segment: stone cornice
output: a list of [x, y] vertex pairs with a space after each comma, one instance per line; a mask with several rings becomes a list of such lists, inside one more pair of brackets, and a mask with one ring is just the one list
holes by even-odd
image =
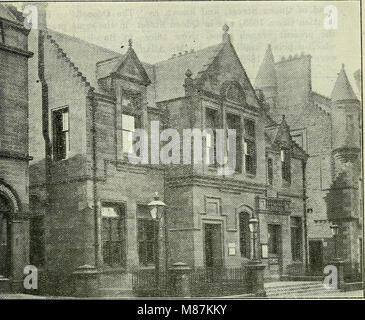
[[20, 153], [18, 152], [0, 151], [0, 159], [3, 158], [12, 159], [28, 161], [33, 160], [33, 157], [32, 157], [27, 154]]
[[254, 183], [249, 182], [242, 180], [237, 180], [228, 178], [218, 177], [205, 176], [196, 174], [197, 175], [191, 175], [182, 176], [174, 177], [167, 177], [167, 183], [170, 188], [185, 186], [204, 186], [211, 187], [219, 189], [223, 192], [224, 190], [241, 192], [247, 191], [251, 191], [262, 193], [266, 191], [266, 184]]
[[28, 51], [18, 48], [11, 46], [5, 45], [7, 44], [0, 43], [0, 50], [4, 50], [9, 52], [21, 55], [26, 57], [29, 58], [33, 56], [33, 52]]

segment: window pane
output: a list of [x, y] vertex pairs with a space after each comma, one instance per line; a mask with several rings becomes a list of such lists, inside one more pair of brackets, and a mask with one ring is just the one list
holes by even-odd
[[102, 245], [103, 259], [104, 263], [110, 266], [119, 265], [125, 265], [125, 226], [124, 211], [122, 206], [118, 205], [103, 205], [101, 212], [103, 217], [102, 222]]
[[[157, 223], [153, 220], [143, 218], [145, 219], [138, 219], [138, 243], [139, 249], [138, 247], [139, 257], [140, 263], [145, 265], [154, 262], [155, 243], [157, 232]], [[142, 211], [144, 206], [141, 206]]]
[[63, 131], [68, 131], [69, 127], [69, 123], [68, 110], [65, 110], [62, 114], [62, 119]]
[[271, 186], [273, 183], [273, 162], [271, 158], [269, 158], [268, 161], [267, 165], [268, 167], [268, 182]]
[[134, 131], [135, 127], [135, 117], [130, 115], [124, 114], [122, 114], [122, 128], [123, 130]]
[[245, 134], [250, 137], [255, 137], [255, 123], [254, 121], [249, 119], [245, 119], [244, 121], [245, 129]]
[[240, 213], [239, 216], [240, 239], [240, 251], [242, 256], [250, 259], [251, 242], [249, 226], [249, 214], [247, 213]]
[[131, 153], [133, 150], [133, 140], [132, 142], [133, 137], [133, 133], [129, 131], [123, 131], [122, 134], [122, 139], [123, 153]]
[[56, 161], [68, 158], [67, 157], [67, 151], [69, 147], [68, 140], [69, 139], [68, 132], [68, 108], [64, 108], [59, 110], [53, 111], [53, 120], [52, 124], [53, 134], [53, 159]]

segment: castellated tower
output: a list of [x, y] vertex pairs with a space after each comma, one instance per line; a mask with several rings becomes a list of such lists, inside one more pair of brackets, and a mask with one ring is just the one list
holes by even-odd
[[262, 90], [265, 100], [269, 105], [271, 110], [276, 107], [277, 89], [277, 80], [275, 66], [274, 57], [272, 52], [271, 45], [269, 44], [266, 51], [263, 61], [259, 69], [256, 79], [255, 84], [255, 88]]

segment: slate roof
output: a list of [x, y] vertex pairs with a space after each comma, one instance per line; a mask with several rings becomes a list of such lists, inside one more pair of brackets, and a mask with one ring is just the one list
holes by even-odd
[[97, 81], [96, 74], [97, 62], [99, 61], [117, 57], [123, 57], [120, 53], [95, 45], [81, 39], [74, 37], [61, 33], [48, 29], [48, 35], [50, 35], [52, 39], [56, 41], [57, 43], [63, 50], [71, 60], [79, 69], [86, 78], [90, 85], [100, 92], [104, 92], [99, 86]]
[[[145, 62], [141, 62], [147, 73], [152, 83], [148, 88], [148, 93], [149, 101], [152, 105], [158, 102], [178, 98], [185, 95], [184, 87], [185, 73], [188, 68], [193, 72], [193, 78], [197, 78], [211, 63], [223, 47], [223, 43], [196, 51], [180, 55], [174, 58], [159, 62], [153, 65]], [[93, 87], [99, 92], [104, 93], [97, 80], [104, 77], [114, 70], [120, 61], [124, 59], [125, 55], [90, 43], [84, 40], [48, 29], [48, 35], [57, 43], [86, 78], [89, 83]]]
[[275, 66], [274, 57], [271, 49], [271, 45], [269, 44], [267, 49], [262, 63], [260, 66], [255, 82], [255, 88], [276, 87], [277, 87], [277, 80]]
[[342, 67], [334, 86], [331, 96], [332, 101], [351, 100], [358, 100], [356, 95], [354, 92], [345, 72], [344, 65], [342, 65]]
[[193, 79], [199, 77], [202, 72], [206, 70], [223, 47], [223, 43], [218, 44], [218, 45], [207, 47], [198, 51], [189, 53], [164, 61], [156, 63], [154, 66], [156, 77], [156, 101], [160, 101], [169, 100], [186, 95], [183, 86], [185, 79], [185, 73], [187, 69], [191, 70]]

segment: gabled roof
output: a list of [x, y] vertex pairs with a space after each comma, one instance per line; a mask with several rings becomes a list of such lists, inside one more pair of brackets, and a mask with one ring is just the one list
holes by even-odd
[[224, 42], [217, 45], [212, 46], [196, 51], [180, 55], [174, 58], [164, 61], [156, 63], [154, 66], [156, 78], [156, 101], [161, 101], [168, 100], [184, 96], [185, 94], [184, 87], [185, 73], [188, 68], [192, 73], [194, 78], [198, 77], [207, 69], [224, 46]]
[[271, 45], [269, 44], [267, 49], [262, 63], [260, 66], [255, 82], [255, 88], [277, 87], [277, 80], [275, 66], [274, 57], [272, 52]]
[[118, 72], [122, 68], [129, 58], [133, 59], [134, 62], [146, 85], [152, 83], [144, 67], [132, 47], [132, 41], [130, 38], [129, 43], [129, 47], [127, 53], [118, 57], [113, 58], [105, 61], [100, 61], [97, 63], [96, 74], [96, 78], [99, 79], [109, 76], [111, 74]]
[[282, 120], [280, 124], [275, 123], [272, 119], [270, 123], [265, 129], [265, 139], [266, 147], [270, 147], [274, 149], [278, 150], [282, 147], [290, 148], [291, 152], [294, 157], [298, 157], [302, 159], [306, 159], [309, 155], [291, 138], [290, 128], [287, 123], [283, 114]]
[[5, 19], [12, 22], [19, 24], [19, 22], [15, 15], [9, 9], [9, 7], [5, 5], [0, 3], [0, 19]]
[[332, 92], [331, 95], [332, 102], [346, 100], [358, 100], [347, 77], [344, 67], [343, 63], [342, 66], [340, 73], [339, 73]]

